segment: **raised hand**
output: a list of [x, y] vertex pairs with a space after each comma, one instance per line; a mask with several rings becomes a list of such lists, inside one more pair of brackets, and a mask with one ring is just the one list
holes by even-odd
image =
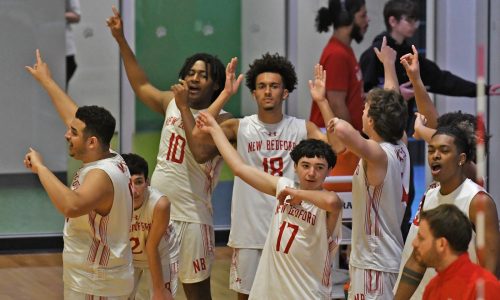
[[292, 188], [288, 187], [286, 187], [280, 191], [277, 196], [277, 198], [281, 205], [286, 204], [294, 205], [298, 205], [303, 201], [297, 197], [296, 198], [297, 190], [297, 189]]
[[179, 109], [184, 108], [189, 108], [188, 97], [188, 88], [187, 84], [184, 80], [180, 79], [179, 78], [179, 83], [175, 84], [171, 86], [171, 91], [174, 93], [175, 99], [176, 104]]
[[30, 147], [28, 152], [25, 156], [24, 160], [23, 161], [24, 165], [34, 173], [38, 173], [38, 168], [43, 165], [43, 160], [40, 154], [36, 151]]
[[413, 53], [409, 53], [402, 56], [400, 60], [401, 63], [405, 69], [407, 74], [411, 81], [419, 80], [420, 76], [419, 63], [418, 56], [418, 52], [415, 46], [413, 44], [412, 47]]
[[394, 64], [396, 59], [397, 53], [394, 49], [387, 45], [387, 40], [385, 36], [384, 36], [380, 50], [375, 47], [373, 48], [377, 56], [381, 63], [385, 63]]
[[219, 127], [219, 125], [211, 114], [204, 112], [200, 112], [196, 120], [196, 125], [202, 132], [210, 134], [212, 130], [218, 127]]
[[39, 49], [37, 49], [36, 52], [36, 63], [32, 66], [34, 67], [26, 66], [25, 65], [25, 69], [38, 81], [42, 84], [46, 81], [51, 80], [52, 78], [50, 70], [48, 66], [42, 59]]
[[414, 132], [413, 137], [416, 139], [422, 139], [422, 137], [420, 135], [421, 129], [425, 127], [427, 123], [427, 120], [425, 116], [417, 112], [415, 113], [416, 117], [414, 125]]
[[234, 56], [228, 64], [227, 63], [226, 72], [226, 78], [224, 90], [229, 96], [236, 94], [241, 83], [244, 78], [243, 74], [240, 74], [236, 79], [236, 70], [238, 62], [238, 59]]
[[323, 69], [322, 65], [318, 64], [316, 64], [314, 68], [314, 82], [313, 80], [309, 80], [309, 86], [310, 92], [312, 99], [316, 102], [327, 101], [326, 96], [326, 70]]
[[116, 7], [113, 5], [112, 7], [113, 15], [106, 20], [107, 25], [110, 29], [112, 35], [115, 39], [119, 39], [124, 38], [123, 27], [123, 22], [121, 18], [121, 16]]

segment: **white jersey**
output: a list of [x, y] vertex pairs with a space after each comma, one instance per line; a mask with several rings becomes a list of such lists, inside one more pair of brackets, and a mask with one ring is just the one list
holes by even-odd
[[[424, 211], [432, 209], [443, 204], [452, 204], [456, 206], [469, 218], [469, 214], [470, 204], [473, 198], [480, 192], [486, 192], [483, 188], [467, 178], [459, 187], [452, 192], [446, 195], [441, 195], [439, 184], [435, 184], [428, 190], [423, 198], [418, 211], [411, 226], [404, 248], [402, 255], [400, 270], [397, 282], [394, 290], [396, 290], [405, 264], [413, 252], [412, 240], [417, 236], [419, 225], [419, 216], [420, 210]], [[425, 288], [428, 283], [436, 274], [435, 269], [433, 268], [427, 268], [425, 274], [411, 299], [422, 299]], [[475, 233], [473, 230], [471, 241], [468, 250], [469, 256], [472, 262], [477, 263], [478, 259], [476, 254]]]
[[[289, 155], [293, 148], [302, 140], [307, 139], [306, 121], [285, 115], [279, 123], [273, 124], [267, 124], [260, 121], [257, 115], [252, 115], [239, 120], [239, 126], [237, 136], [237, 150], [247, 164], [273, 175], [291, 178], [295, 176], [293, 159]], [[228, 245], [235, 248], [250, 248], [263, 249], [273, 212], [276, 205], [276, 198], [258, 191], [235, 176], [234, 181], [232, 198], [231, 227]]]
[[[328, 237], [327, 228], [327, 212], [308, 202], [304, 201], [299, 205], [292, 206], [288, 204], [282, 205], [275, 198], [272, 220], [255, 278], [250, 294], [249, 299], [330, 299], [331, 283], [330, 279], [331, 265], [331, 252], [336, 246], [332, 239]], [[293, 180], [282, 177], [278, 182], [276, 191], [278, 195], [285, 186], [295, 187]]]
[[[145, 268], [149, 268], [147, 257], [146, 244], [153, 219], [154, 210], [156, 205], [160, 199], [164, 195], [152, 187], [148, 187], [148, 196], [140, 208], [134, 210], [133, 215], [132, 222], [130, 226], [130, 239], [132, 250], [134, 267]], [[172, 225], [170, 223], [165, 233], [158, 246], [158, 250], [162, 264], [170, 265], [170, 260], [169, 249], [174, 246], [175, 236], [175, 232]]]
[[114, 190], [113, 205], [108, 215], [102, 216], [94, 211], [82, 216], [74, 218], [66, 218], [63, 234], [64, 239], [63, 262], [63, 278], [65, 286], [77, 292], [102, 296], [117, 296], [130, 294], [133, 287], [133, 277], [132, 256], [130, 246], [128, 229], [131, 221], [133, 203], [130, 184], [130, 175], [127, 167], [121, 156], [113, 152], [113, 157], [85, 164], [76, 173], [71, 186], [71, 190], [77, 190], [84, 181], [88, 172], [94, 169], [104, 170], [112, 182]]
[[385, 142], [379, 144], [387, 155], [387, 171], [383, 182], [377, 186], [370, 186], [367, 182], [363, 158], [359, 163], [353, 177], [352, 210], [352, 251], [350, 257], [350, 265], [360, 269], [367, 269], [392, 273], [397, 273], [399, 269], [401, 253], [403, 248], [403, 237], [400, 229], [406, 205], [407, 193], [409, 187], [410, 159], [406, 145], [400, 141], [395, 145]]
[[[197, 163], [193, 156], [187, 142], [180, 112], [177, 107], [174, 99], [172, 99], [167, 108], [159, 146], [156, 166], [151, 179], [151, 186], [157, 189], [168, 197], [171, 203], [171, 220], [213, 225], [213, 212], [211, 202], [211, 194], [218, 180], [222, 159], [219, 155], [211, 160], [203, 164]], [[199, 111], [191, 109], [196, 119]]]

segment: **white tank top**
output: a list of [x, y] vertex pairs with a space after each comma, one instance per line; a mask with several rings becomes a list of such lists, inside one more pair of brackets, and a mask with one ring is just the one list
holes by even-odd
[[[219, 155], [211, 160], [203, 164], [198, 164], [194, 158], [188, 146], [181, 116], [174, 99], [172, 99], [167, 107], [164, 124], [162, 129], [156, 166], [151, 179], [151, 186], [157, 189], [168, 197], [171, 203], [171, 220], [213, 225], [213, 211], [211, 201], [211, 194], [218, 180], [222, 159]], [[199, 111], [191, 109], [195, 118], [198, 115]]]
[[[257, 115], [252, 115], [239, 120], [239, 126], [237, 136], [237, 150], [247, 164], [273, 175], [291, 178], [295, 176], [293, 159], [289, 155], [292, 149], [302, 140], [307, 138], [307, 132], [305, 120], [285, 115], [279, 123], [273, 124], [267, 124], [260, 121]], [[243, 181], [239, 177], [235, 177], [234, 181], [232, 198], [231, 227], [228, 245], [237, 248], [250, 248], [263, 249], [273, 212], [276, 205], [276, 199], [255, 189]]]
[[114, 197], [112, 207], [108, 215], [102, 216], [93, 211], [86, 215], [74, 218], [66, 218], [63, 234], [64, 240], [63, 260], [64, 264], [63, 273], [63, 278], [65, 285], [78, 292], [103, 296], [111, 296], [128, 295], [132, 291], [134, 282], [133, 277], [132, 256], [130, 248], [128, 228], [131, 222], [133, 202], [131, 193], [130, 176], [127, 166], [121, 156], [113, 152], [113, 157], [85, 164], [75, 175], [71, 186], [71, 190], [77, 190], [84, 181], [89, 170], [98, 169], [105, 171], [111, 180], [114, 188]]
[[[331, 252], [336, 246], [327, 233], [327, 212], [304, 200], [300, 205], [292, 206], [288, 204], [282, 205], [275, 199], [271, 224], [250, 294], [249, 299], [330, 299], [331, 284], [330, 280], [331, 264]], [[278, 195], [285, 186], [295, 187], [293, 180], [282, 177], [278, 182], [276, 190]]]
[[[432, 184], [430, 189], [427, 191], [420, 204], [419, 209], [414, 219], [409, 232], [407, 238], [402, 255], [400, 270], [394, 291], [396, 291], [399, 283], [403, 268], [413, 251], [412, 241], [417, 236], [419, 225], [419, 216], [420, 210], [426, 211], [437, 207], [442, 204], [453, 204], [459, 208], [468, 218], [469, 215], [470, 204], [473, 198], [480, 192], [486, 192], [483, 188], [467, 178], [457, 189], [447, 195], [442, 195], [440, 192], [440, 188], [439, 184]], [[435, 269], [433, 268], [427, 268], [425, 275], [411, 299], [422, 299], [425, 288], [428, 283], [436, 274]], [[476, 254], [475, 233], [473, 230], [471, 241], [468, 249], [469, 257], [473, 263], [477, 263], [478, 259]]]
[[384, 142], [379, 144], [387, 155], [387, 171], [383, 183], [378, 186], [369, 186], [367, 181], [362, 158], [360, 161], [353, 177], [352, 212], [352, 250], [350, 258], [350, 265], [362, 269], [368, 269], [386, 272], [397, 273], [399, 269], [401, 254], [403, 247], [403, 239], [400, 227], [406, 206], [407, 192], [409, 187], [410, 159], [406, 145], [400, 141], [397, 145]]
[[[146, 244], [153, 219], [154, 210], [156, 205], [160, 199], [164, 195], [157, 190], [151, 187], [148, 187], [148, 196], [140, 207], [133, 212], [132, 222], [130, 226], [130, 242], [132, 250], [134, 267], [145, 268], [149, 267], [147, 257]], [[165, 233], [158, 246], [158, 250], [162, 263], [170, 264], [170, 256], [169, 249], [174, 243], [175, 236], [172, 224], [169, 224]]]

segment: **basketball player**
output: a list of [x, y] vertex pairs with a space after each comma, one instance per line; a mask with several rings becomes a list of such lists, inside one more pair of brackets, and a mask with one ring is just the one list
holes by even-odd
[[104, 297], [108, 299], [126, 299], [133, 289], [133, 269], [128, 230], [132, 214], [132, 197], [130, 187], [130, 175], [127, 167], [121, 156], [109, 149], [111, 139], [115, 129], [115, 120], [111, 114], [102, 107], [92, 106], [79, 107], [56, 83], [52, 78], [48, 67], [36, 50], [36, 62], [33, 67], [25, 67], [28, 71], [48, 93], [56, 110], [68, 128], [65, 137], [69, 145], [69, 155], [74, 158], [83, 162], [83, 166], [76, 173], [70, 188], [66, 187], [43, 163], [41, 155], [31, 148], [25, 157], [24, 164], [37, 175], [55, 207], [65, 216], [63, 262], [64, 299], [91, 299], [95, 297]]
[[335, 247], [332, 234], [340, 225], [342, 202], [334, 192], [324, 191], [322, 185], [330, 169], [334, 166], [336, 158], [330, 146], [323, 141], [312, 139], [301, 141], [290, 153], [294, 162], [299, 184], [296, 186], [293, 179], [280, 176], [275, 176], [247, 164], [226, 138], [225, 133], [209, 113], [202, 112], [197, 120], [200, 130], [211, 134], [223, 158], [235, 174], [247, 183], [262, 192], [276, 197], [270, 227], [249, 298], [258, 299], [330, 299], [331, 285], [330, 279], [331, 263], [331, 250]]
[[394, 67], [395, 51], [386, 45], [385, 39], [380, 51], [375, 49], [376, 54], [384, 65], [386, 76], [385, 89], [374, 89], [368, 94], [363, 113], [363, 131], [370, 139], [365, 139], [352, 125], [342, 119], [334, 118], [328, 123], [328, 127], [347, 148], [361, 158], [353, 177], [352, 228], [352, 250], [350, 255], [349, 268], [351, 283], [349, 289], [349, 299], [393, 299], [392, 291], [397, 277], [403, 243], [403, 238], [400, 228], [403, 217], [409, 182], [409, 156], [407, 148], [403, 140], [407, 114], [406, 104], [400, 94], [394, 90], [398, 88]]
[[[258, 113], [241, 119], [230, 119], [220, 124], [227, 138], [236, 145], [237, 151], [249, 165], [276, 176], [294, 177], [293, 161], [289, 156], [290, 151], [303, 139], [312, 138], [328, 141], [326, 137], [314, 123], [283, 114], [283, 103], [295, 88], [297, 80], [293, 65], [284, 57], [277, 54], [272, 55], [267, 53], [252, 63], [246, 74], [246, 83], [257, 103]], [[234, 177], [231, 228], [228, 245], [234, 249], [230, 275], [230, 288], [238, 293], [238, 299], [247, 299], [250, 292], [269, 228], [269, 220], [271, 220], [274, 203], [273, 197], [258, 191], [238, 177]], [[315, 65], [314, 80], [310, 82], [311, 95], [315, 101], [321, 102], [321, 108], [328, 118], [334, 117], [325, 98], [325, 87], [326, 74], [320, 65]], [[196, 138], [189, 140], [194, 155], [200, 163], [205, 159], [213, 157], [218, 153], [214, 143], [209, 136], [200, 134], [195, 128], [193, 133]], [[229, 98], [222, 95], [207, 110], [215, 117]], [[176, 101], [187, 97], [181, 95], [182, 86], [177, 85]], [[192, 114], [184, 113], [183, 119], [192, 118]]]
[[[151, 186], [157, 189], [171, 201], [171, 219], [180, 244], [179, 269], [179, 278], [182, 283], [188, 299], [211, 299], [210, 286], [210, 274], [214, 256], [214, 238], [211, 194], [217, 182], [222, 160], [218, 156], [202, 164], [196, 162], [186, 141], [186, 125], [182, 120], [172, 91], [160, 91], [149, 82], [147, 76], [139, 65], [124, 36], [121, 17], [115, 7], [113, 7], [114, 15], [106, 21], [119, 47], [129, 81], [135, 93], [142, 102], [154, 111], [165, 115], [157, 159], [157, 164], [151, 179]], [[199, 53], [188, 58], [178, 76], [187, 83], [189, 107], [195, 115], [201, 110], [206, 109], [223, 88], [225, 80], [224, 65], [215, 57], [209, 54]], [[221, 114], [219, 120], [229, 119], [230, 114]]]
[[122, 155], [130, 171], [132, 184], [134, 191], [134, 209], [130, 231], [130, 240], [132, 249], [134, 270], [134, 290], [130, 297], [132, 299], [172, 299], [176, 295], [178, 264], [179, 246], [176, 242], [174, 227], [169, 223], [170, 215], [170, 203], [167, 197], [148, 185], [148, 164], [140, 155], [130, 153]]
[[[470, 143], [471, 139], [467, 137], [467, 133], [457, 127], [440, 127], [433, 136], [428, 147], [428, 162], [433, 178], [438, 184], [431, 187], [426, 193], [421, 202], [419, 210], [425, 211], [446, 203], [450, 203], [455, 205], [467, 215], [477, 232], [477, 213], [481, 210], [485, 215], [485, 248], [480, 256], [477, 248], [475, 234], [469, 246], [469, 255], [472, 261], [478, 263], [498, 277], [497, 268], [500, 251], [499, 247], [500, 235], [498, 228], [498, 219], [496, 206], [490, 195], [481, 187], [465, 177], [464, 166], [475, 154], [475, 145]], [[420, 299], [429, 280], [435, 275], [434, 271], [421, 266], [415, 259], [411, 242], [418, 232], [419, 218], [417, 213], [410, 230], [403, 252], [400, 274], [399, 285], [396, 285], [396, 299]]]

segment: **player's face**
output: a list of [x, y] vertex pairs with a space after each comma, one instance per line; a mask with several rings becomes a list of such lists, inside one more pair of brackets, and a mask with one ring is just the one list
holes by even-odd
[[369, 25], [370, 19], [368, 18], [366, 6], [364, 4], [359, 11], [354, 14], [354, 19], [353, 28], [351, 33], [351, 37], [358, 43], [359, 43], [363, 40], [364, 36], [366, 33]]
[[414, 35], [419, 26], [420, 22], [417, 20], [408, 18], [408, 17], [403, 15], [399, 21], [395, 20], [394, 22], [395, 24], [392, 28], [392, 32], [396, 34], [405, 38], [405, 39], [410, 38]]
[[281, 75], [277, 73], [266, 72], [259, 74], [256, 78], [256, 89], [253, 91], [253, 95], [257, 103], [259, 110], [269, 111], [273, 111], [273, 110], [281, 112], [282, 110], [282, 102], [286, 99], [288, 95], [288, 91], [284, 87]]
[[298, 164], [295, 166], [295, 170], [299, 179], [300, 188], [306, 190], [322, 190], [324, 181], [330, 170], [327, 163], [326, 159], [322, 158], [315, 157], [313, 158], [303, 157], [299, 159]]
[[424, 265], [428, 267], [435, 267], [435, 263], [439, 256], [436, 245], [436, 240], [433, 236], [430, 230], [429, 223], [425, 220], [421, 220], [419, 225], [419, 229], [417, 235], [411, 244], [414, 248], [414, 256], [417, 262]]
[[131, 176], [131, 180], [133, 188], [134, 206], [134, 208], [137, 208], [141, 206], [144, 201], [145, 197], [145, 193], [148, 185], [144, 175], [143, 174], [137, 175], [137, 174]]
[[68, 151], [70, 156], [76, 159], [81, 159], [83, 155], [84, 155], [86, 151], [86, 147], [88, 138], [85, 135], [84, 130], [86, 126], [84, 122], [76, 118], [74, 118], [70, 123], [70, 125], [65, 135], [65, 137], [68, 143]]
[[197, 60], [193, 65], [184, 79], [187, 83], [188, 87], [188, 97], [191, 104], [197, 104], [201, 102], [207, 104], [211, 103], [212, 95], [218, 88], [209, 74], [210, 74], [209, 70], [210, 66], [203, 61]]
[[441, 186], [445, 186], [451, 180], [458, 178], [461, 178], [462, 174], [461, 170], [462, 168], [458, 165], [465, 163], [465, 154], [460, 155], [454, 143], [454, 137], [444, 134], [440, 134], [432, 137], [432, 138], [428, 146], [428, 163], [431, 170], [431, 173], [434, 180], [440, 182]]

